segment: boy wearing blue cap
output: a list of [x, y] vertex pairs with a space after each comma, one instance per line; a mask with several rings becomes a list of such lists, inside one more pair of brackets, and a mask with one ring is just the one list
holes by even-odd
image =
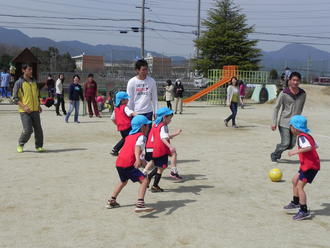
[[127, 93], [125, 92], [118, 92], [116, 95], [116, 100], [115, 104], [116, 106], [111, 116], [111, 119], [116, 126], [117, 126], [117, 130], [121, 133], [122, 139], [114, 146], [112, 150], [111, 155], [116, 156], [118, 156], [119, 151], [120, 151], [124, 144], [126, 138], [131, 130], [131, 118], [137, 115], [135, 113], [127, 107], [129, 97]]
[[152, 123], [146, 117], [141, 115], [136, 115], [132, 120], [132, 129], [127, 137], [126, 137], [124, 145], [120, 152], [116, 162], [116, 166], [121, 182], [116, 186], [114, 191], [106, 206], [108, 208], [115, 208], [120, 206], [116, 199], [119, 194], [123, 188], [127, 185], [128, 180], [135, 182], [140, 182], [140, 185], [138, 193], [138, 200], [136, 204], [135, 212], [148, 212], [153, 211], [153, 208], [149, 208], [145, 206], [144, 202], [144, 198], [146, 190], [149, 180], [144, 175], [138, 168], [142, 165], [141, 155], [145, 148], [146, 136], [149, 129], [149, 125]]
[[152, 192], [163, 192], [163, 189], [159, 187], [159, 183], [163, 172], [168, 166], [168, 156], [171, 156], [171, 175], [177, 179], [181, 179], [178, 173], [176, 166], [176, 161], [177, 157], [176, 148], [170, 144], [170, 139], [171, 139], [179, 135], [182, 131], [181, 129], [173, 134], [169, 134], [168, 126], [172, 119], [173, 115], [173, 111], [168, 108], [164, 107], [157, 110], [155, 123], [148, 137], [147, 148], [152, 143], [152, 160], [157, 169], [153, 170], [149, 175], [149, 180], [155, 175], [154, 183], [151, 189]]
[[288, 205], [283, 207], [286, 210], [294, 210], [300, 208], [297, 214], [293, 215], [293, 220], [302, 220], [310, 217], [311, 216], [310, 212], [307, 208], [307, 199], [306, 194], [304, 190], [304, 186], [308, 183], [312, 183], [315, 177], [320, 169], [320, 160], [318, 154], [316, 150], [318, 147], [312, 136], [308, 133], [311, 131], [307, 128], [307, 119], [300, 115], [296, 115], [291, 118], [290, 123], [290, 129], [293, 135], [298, 136], [298, 149], [293, 150], [288, 153], [289, 156], [299, 155], [300, 165], [300, 169], [298, 173], [294, 176], [292, 180], [293, 186], [293, 200]]

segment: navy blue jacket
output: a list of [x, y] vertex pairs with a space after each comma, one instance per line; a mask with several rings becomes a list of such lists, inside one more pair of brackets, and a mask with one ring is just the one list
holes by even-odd
[[83, 95], [83, 90], [81, 86], [82, 85], [71, 83], [69, 87], [69, 100], [78, 101], [79, 99], [79, 97], [82, 101], [84, 100]]

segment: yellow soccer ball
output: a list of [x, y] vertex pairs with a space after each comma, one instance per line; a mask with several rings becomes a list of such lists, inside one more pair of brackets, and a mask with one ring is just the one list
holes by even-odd
[[271, 170], [270, 171], [268, 175], [272, 182], [277, 182], [281, 181], [283, 173], [282, 175], [282, 173], [280, 169], [276, 168], [275, 168]]

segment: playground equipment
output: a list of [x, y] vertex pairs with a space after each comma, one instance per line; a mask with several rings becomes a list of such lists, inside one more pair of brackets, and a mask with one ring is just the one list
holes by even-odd
[[222, 71], [221, 69], [221, 71], [222, 77], [218, 77], [219, 81], [204, 89], [190, 97], [187, 98], [183, 100], [183, 103], [189, 103], [198, 99], [207, 94], [211, 92], [230, 81], [231, 77], [236, 76], [237, 68], [237, 66], [224, 66]]
[[[189, 103], [193, 101], [197, 100], [206, 94], [206, 100], [208, 104], [225, 104], [226, 98], [226, 92], [227, 84], [233, 76], [234, 76], [241, 80], [246, 84], [251, 85], [256, 85], [256, 91], [254, 100], [261, 103], [259, 95], [262, 88], [261, 85], [266, 85], [268, 81], [268, 77], [269, 73], [266, 71], [248, 71], [238, 70], [238, 66], [224, 66], [223, 69], [213, 69], [208, 71], [208, 78], [211, 84], [208, 88], [204, 89], [190, 97], [183, 100], [184, 103]], [[267, 84], [266, 88], [268, 92], [267, 96], [276, 96], [276, 86], [275, 88]], [[273, 99], [268, 97], [267, 101]]]

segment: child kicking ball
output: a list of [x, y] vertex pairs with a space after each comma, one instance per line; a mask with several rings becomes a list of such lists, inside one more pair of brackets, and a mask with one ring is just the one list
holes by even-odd
[[293, 216], [293, 220], [302, 220], [310, 217], [311, 216], [310, 212], [307, 208], [307, 198], [305, 193], [304, 188], [307, 183], [311, 184], [320, 169], [320, 160], [318, 154], [316, 150], [317, 146], [313, 138], [309, 133], [310, 131], [307, 127], [307, 120], [305, 117], [298, 115], [291, 117], [290, 123], [290, 127], [291, 131], [294, 135], [298, 137], [297, 141], [298, 145], [298, 149], [293, 150], [289, 152], [289, 156], [299, 155], [300, 165], [300, 169], [298, 173], [294, 176], [292, 180], [293, 186], [293, 199], [287, 206], [283, 206], [285, 210], [294, 210], [299, 209], [298, 213]]
[[144, 175], [138, 168], [142, 165], [141, 155], [145, 148], [146, 136], [149, 130], [149, 125], [152, 123], [146, 117], [141, 115], [138, 115], [133, 118], [131, 123], [132, 129], [127, 137], [126, 137], [124, 145], [120, 152], [116, 162], [116, 166], [119, 176], [121, 182], [116, 186], [112, 194], [111, 199], [109, 199], [106, 208], [113, 208], [120, 207], [119, 203], [116, 200], [118, 196], [121, 191], [127, 184], [128, 180], [135, 182], [140, 182], [140, 186], [138, 192], [138, 199], [136, 205], [135, 212], [148, 212], [153, 211], [153, 208], [146, 207], [144, 203], [144, 199], [146, 190], [149, 180]]

